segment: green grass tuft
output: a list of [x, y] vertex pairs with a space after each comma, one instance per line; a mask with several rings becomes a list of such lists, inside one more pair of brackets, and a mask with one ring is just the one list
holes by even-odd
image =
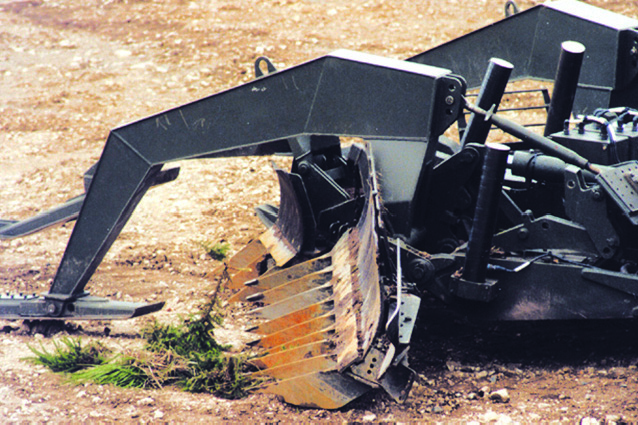
[[159, 324], [156, 320], [141, 331], [146, 341], [145, 349], [115, 356], [108, 357], [111, 353], [98, 342], [83, 347], [80, 339], [63, 338], [60, 343], [54, 342], [55, 348], [52, 353], [43, 348], [39, 350], [29, 347], [36, 357], [29, 359], [36, 363], [46, 366], [55, 372], [67, 373], [71, 382], [79, 383], [92, 382], [102, 385], [110, 384], [126, 388], [160, 388], [166, 385], [174, 384], [188, 392], [208, 392], [224, 398], [235, 399], [245, 397], [254, 383], [247, 373], [247, 364], [242, 357], [228, 355], [225, 351], [227, 347], [222, 346], [214, 339], [213, 330], [220, 321], [219, 316], [210, 313], [214, 303], [205, 305], [199, 315], [193, 316], [178, 325]]
[[210, 352], [203, 354], [197, 354], [192, 357], [194, 361], [191, 366], [193, 371], [192, 376], [182, 381], [178, 384], [185, 390], [191, 392], [208, 392], [227, 399], [238, 399], [246, 396], [250, 390], [255, 384], [255, 381], [246, 374], [246, 363], [242, 358], [235, 356], [225, 356]]
[[111, 384], [122, 387], [149, 388], [159, 388], [166, 385], [174, 384], [189, 392], [209, 392], [221, 397], [233, 399], [245, 396], [257, 383], [249, 376], [247, 363], [243, 357], [229, 355], [226, 351], [227, 347], [221, 345], [215, 340], [213, 332], [216, 326], [221, 323], [221, 317], [217, 312], [217, 297], [221, 284], [220, 280], [210, 299], [201, 307], [199, 312], [177, 325], [160, 324], [156, 320], [142, 329], [142, 335], [146, 340], [145, 349], [113, 356], [105, 347], [96, 342], [84, 347], [79, 339], [62, 338], [61, 343], [54, 342], [55, 350], [51, 353], [44, 349], [39, 350], [29, 347], [36, 356], [32, 361], [46, 366], [56, 372], [67, 372], [71, 381], [76, 383], [93, 382], [100, 384]]
[[127, 388], [146, 388], [155, 387], [151, 378], [145, 371], [129, 361], [114, 361], [116, 360], [90, 368], [82, 370], [75, 373], [71, 376], [71, 380], [76, 383], [93, 382], [101, 385], [110, 384], [120, 387]]
[[31, 351], [37, 357], [28, 359], [34, 363], [45, 366], [55, 372], [72, 373], [93, 366], [103, 364], [110, 353], [108, 349], [98, 342], [94, 342], [86, 346], [82, 346], [81, 338], [75, 339], [64, 337], [58, 342], [54, 341], [54, 349], [51, 353], [41, 345], [41, 350], [28, 346]]
[[218, 261], [221, 261], [225, 259], [231, 248], [230, 244], [225, 241], [217, 242], [205, 241], [201, 241], [200, 245], [210, 257]]

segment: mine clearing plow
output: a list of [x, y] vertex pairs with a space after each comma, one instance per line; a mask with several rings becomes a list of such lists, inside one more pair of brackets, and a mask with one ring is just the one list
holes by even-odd
[[[8, 238], [77, 217], [76, 225], [48, 294], [0, 298], [1, 319], [110, 319], [131, 317], [158, 310], [161, 304], [127, 304], [89, 296], [85, 286], [145, 192], [153, 185], [176, 178], [176, 171], [161, 171], [165, 163], [185, 159], [254, 155], [286, 154], [294, 156], [291, 171], [276, 169], [281, 189], [280, 206], [266, 205], [256, 208], [267, 230], [226, 263], [235, 300], [250, 304], [259, 355], [253, 362], [267, 382], [263, 388], [296, 405], [338, 409], [373, 388], [384, 388], [396, 401], [405, 401], [416, 374], [409, 368], [408, 350], [419, 311], [428, 308], [424, 299], [433, 297], [459, 315], [474, 320], [532, 320], [635, 319], [638, 307], [638, 21], [571, 0], [562, 0], [533, 7], [404, 61], [342, 50], [285, 70], [262, 73], [259, 58], [257, 80], [111, 131], [98, 166], [90, 172], [86, 195], [51, 213], [37, 216], [38, 224], [0, 221], [0, 237]], [[548, 112], [542, 136], [497, 114], [509, 80], [537, 79], [554, 81], [552, 97], [541, 107]], [[515, 143], [485, 143], [492, 125], [516, 137]], [[446, 131], [457, 122], [460, 139], [452, 141]], [[341, 137], [356, 137], [364, 142], [343, 146]], [[474, 99], [465, 95], [468, 88], [481, 88]]]

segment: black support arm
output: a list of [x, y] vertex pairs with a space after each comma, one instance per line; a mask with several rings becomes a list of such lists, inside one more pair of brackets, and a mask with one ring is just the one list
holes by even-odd
[[[164, 163], [177, 160], [213, 155], [223, 157], [223, 152], [263, 145], [274, 144], [283, 139], [308, 134], [347, 136], [380, 139], [397, 139], [426, 143], [437, 138], [458, 116], [462, 109], [463, 81], [443, 69], [346, 51], [339, 51], [332, 54], [283, 71], [272, 73], [244, 85], [156, 115], [114, 130], [110, 134], [88, 193], [50, 291], [45, 297], [53, 302], [73, 300], [82, 294], [86, 284]], [[433, 159], [436, 142], [428, 145], [429, 157]]]

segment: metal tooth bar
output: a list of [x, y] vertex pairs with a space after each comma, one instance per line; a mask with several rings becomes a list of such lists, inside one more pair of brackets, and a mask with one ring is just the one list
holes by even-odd
[[335, 316], [332, 314], [328, 314], [296, 325], [268, 335], [250, 344], [255, 347], [260, 347], [266, 349], [283, 345], [289, 342], [305, 336], [311, 333], [317, 332], [334, 326], [335, 320]]
[[[332, 264], [332, 260], [330, 256], [324, 256], [300, 263], [285, 269], [279, 270], [273, 273], [267, 273], [252, 281], [246, 282], [246, 286], [245, 290], [249, 293], [261, 292], [273, 288], [304, 276], [324, 269], [328, 267]], [[252, 292], [248, 291], [250, 287]]]
[[266, 369], [303, 360], [304, 358], [315, 357], [328, 354], [334, 349], [334, 343], [331, 341], [326, 341], [324, 340], [300, 346], [293, 349], [282, 351], [258, 358], [250, 361], [250, 363], [261, 369]]
[[268, 304], [272, 304], [296, 295], [300, 293], [308, 291], [324, 285], [329, 282], [332, 276], [332, 270], [323, 270], [323, 271], [305, 276], [264, 292], [259, 292], [251, 295], [246, 298], [254, 298], [261, 303]]
[[314, 289], [293, 296], [276, 303], [272, 304], [250, 311], [249, 314], [262, 319], [272, 320], [293, 312], [307, 307], [311, 305], [327, 299], [332, 296], [332, 286], [330, 283]]
[[240, 269], [248, 266], [265, 255], [267, 252], [266, 248], [263, 245], [259, 240], [253, 240], [246, 245], [228, 261], [228, 266], [233, 268]]
[[262, 257], [246, 267], [241, 269], [235, 273], [231, 275], [230, 281], [228, 285], [229, 289], [234, 290], [241, 288], [245, 282], [254, 279], [258, 276], [258, 271], [257, 264], [264, 258]]
[[378, 220], [377, 199], [368, 186], [374, 186], [374, 174], [366, 173], [371, 167], [367, 154], [356, 158], [362, 174], [362, 181], [368, 193], [361, 218], [356, 226], [345, 233], [326, 256], [271, 273], [246, 283], [246, 288], [233, 298], [240, 300], [254, 300], [261, 306], [249, 313], [255, 318], [266, 319], [250, 331], [260, 334], [261, 339], [249, 344], [262, 349], [261, 356], [252, 362], [261, 369], [256, 376], [273, 378], [279, 382], [264, 384], [264, 391], [281, 395], [290, 403], [311, 407], [338, 408], [358, 397], [374, 386], [357, 380], [346, 372], [351, 365], [364, 358], [378, 327], [381, 314], [381, 298], [377, 260], [378, 246], [376, 231]]
[[271, 320], [249, 329], [246, 331], [264, 335], [272, 334], [279, 331], [287, 327], [290, 327], [307, 321], [321, 316], [333, 310], [334, 306], [334, 302], [331, 300], [327, 300], [290, 313], [277, 319]]
[[[381, 299], [379, 283], [378, 267], [376, 261], [378, 244], [376, 239], [375, 224], [375, 213], [373, 195], [369, 195], [363, 214], [363, 218], [356, 227], [351, 230], [344, 241], [345, 247], [338, 251], [339, 242], [335, 247], [336, 252], [348, 252], [348, 256], [342, 259], [347, 261], [343, 269], [346, 274], [338, 286], [344, 285], [342, 290], [335, 290], [336, 295], [348, 296], [341, 301], [336, 301], [337, 309], [337, 332], [343, 345], [339, 351], [339, 360], [340, 370], [343, 370], [353, 362], [361, 358], [367, 351], [377, 330], [379, 318], [381, 314]], [[337, 263], [337, 255], [334, 261]]]
[[261, 371], [255, 372], [251, 375], [258, 377], [263, 375], [272, 377], [276, 379], [288, 379], [310, 373], [329, 371], [336, 369], [336, 359], [334, 355], [322, 355], [286, 364]]
[[290, 350], [297, 347], [307, 345], [314, 342], [325, 341], [323, 340], [333, 339], [335, 334], [335, 328], [329, 328], [323, 330], [306, 335], [295, 340], [287, 341], [286, 343], [276, 347], [270, 348], [265, 352], [268, 354], [272, 354], [283, 351]]
[[229, 286], [230, 289], [239, 289], [247, 281], [253, 279], [257, 276], [257, 263], [263, 260], [268, 251], [259, 240], [253, 240], [231, 258], [226, 265], [229, 269], [232, 275]]
[[339, 408], [369, 391], [372, 388], [349, 377], [336, 372], [321, 372], [308, 374], [290, 379], [279, 381], [264, 388], [262, 391], [282, 396], [286, 402], [296, 405], [308, 407], [317, 407], [325, 409], [334, 409]]

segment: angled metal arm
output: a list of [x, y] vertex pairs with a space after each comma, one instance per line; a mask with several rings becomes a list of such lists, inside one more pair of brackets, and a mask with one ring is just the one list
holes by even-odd
[[[5, 239], [11, 239], [26, 236], [35, 233], [52, 226], [77, 219], [85, 198], [85, 193], [68, 200], [62, 204], [23, 220], [0, 220], [0, 240]], [[149, 184], [153, 186], [165, 183], [176, 179], [179, 172], [179, 168], [174, 168], [155, 175], [153, 181]], [[86, 189], [88, 189], [91, 180], [93, 176], [93, 167], [84, 176]]]
[[[338, 51], [332, 54], [283, 71], [273, 73], [241, 86], [156, 115], [114, 130], [110, 134], [91, 185], [50, 291], [45, 297], [53, 302], [73, 300], [82, 294], [86, 284], [164, 163], [177, 160], [207, 156], [217, 156], [256, 146], [279, 143], [283, 139], [309, 134], [348, 136], [379, 139], [398, 139], [424, 143], [437, 138], [458, 116], [461, 110], [464, 82], [443, 69], [347, 51]], [[427, 158], [433, 159], [436, 143], [430, 143]]]
[[469, 88], [476, 88], [480, 86], [488, 61], [494, 56], [514, 64], [511, 80], [530, 79], [554, 80], [561, 49], [561, 43], [568, 40], [580, 42], [587, 48], [587, 54], [583, 61], [574, 107], [575, 113], [592, 113], [595, 108], [619, 106], [638, 107], [638, 20], [633, 19], [573, 0], [560, 0], [539, 5], [477, 30], [408, 59], [410, 61], [448, 68], [467, 79]]

